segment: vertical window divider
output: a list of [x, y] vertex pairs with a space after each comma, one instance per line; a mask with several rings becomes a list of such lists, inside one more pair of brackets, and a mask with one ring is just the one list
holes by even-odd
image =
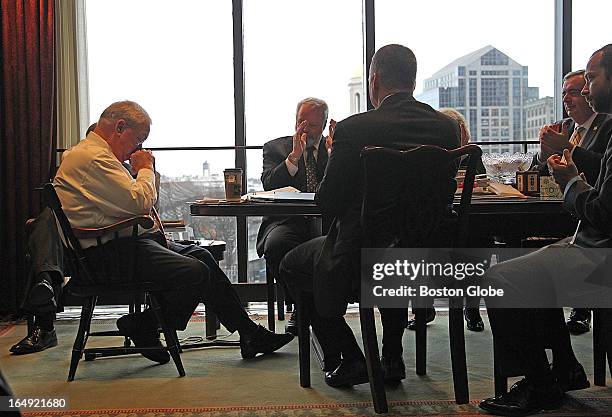
[[[237, 168], [242, 168], [243, 172], [242, 181], [242, 189], [247, 190], [247, 167], [246, 148], [245, 113], [245, 94], [244, 71], [244, 44], [243, 39], [244, 35], [243, 20], [243, 0], [232, 0], [233, 44], [234, 91], [235, 133], [235, 164]], [[245, 216], [238, 216], [236, 220], [237, 228], [237, 248], [238, 270], [238, 283], [246, 283], [248, 279], [247, 275], [248, 257], [248, 239], [247, 220]]]

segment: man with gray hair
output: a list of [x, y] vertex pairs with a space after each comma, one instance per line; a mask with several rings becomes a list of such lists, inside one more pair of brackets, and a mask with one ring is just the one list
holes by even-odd
[[[322, 133], [326, 125], [328, 116], [328, 105], [321, 99], [310, 97], [300, 101], [296, 108], [295, 133], [291, 136], [281, 137], [267, 142], [263, 148], [263, 169], [261, 180], [265, 191], [291, 186], [303, 192], [315, 192], [317, 186], [323, 177], [331, 148], [335, 123], [334, 119], [330, 121], [329, 136], [323, 138]], [[293, 217], [264, 217], [257, 238], [257, 255], [265, 257], [266, 267], [280, 285], [284, 285], [279, 278], [279, 264], [287, 252], [300, 244], [321, 234], [321, 223], [316, 218], [292, 216]], [[297, 319], [295, 311], [289, 319], [285, 329], [289, 333], [297, 335]]]
[[[151, 151], [139, 149], [150, 133], [151, 118], [141, 106], [131, 101], [121, 101], [110, 105], [102, 114], [94, 130], [84, 139], [66, 153], [54, 180], [56, 191], [72, 227], [101, 228], [135, 216], [149, 214], [157, 198], [154, 170], [154, 158]], [[89, 261], [95, 263], [111, 263], [119, 265], [133, 265], [133, 279], [137, 281], [164, 282], [169, 288], [160, 295], [160, 303], [168, 324], [175, 329], [184, 330], [198, 302], [206, 302], [229, 331], [239, 331], [242, 358], [251, 358], [260, 353], [272, 353], [292, 340], [292, 335], [278, 335], [270, 332], [250, 320], [230, 282], [208, 251], [196, 245], [183, 245], [167, 242], [158, 225], [152, 229], [139, 231], [139, 236], [103, 236], [100, 243], [80, 239]], [[152, 311], [148, 309], [141, 313], [129, 314], [117, 320], [117, 326], [122, 334], [131, 338], [137, 347], [160, 346], [157, 320]], [[165, 363], [170, 360], [166, 351], [151, 351], [141, 354], [154, 362]], [[121, 162], [129, 160], [135, 179]]]

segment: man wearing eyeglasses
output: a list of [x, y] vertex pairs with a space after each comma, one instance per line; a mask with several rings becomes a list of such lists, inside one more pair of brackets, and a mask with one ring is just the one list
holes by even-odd
[[[563, 78], [562, 97], [564, 108], [569, 117], [561, 123], [543, 126], [540, 132], [540, 140], [541, 150], [537, 156], [539, 170], [542, 175], [549, 175], [549, 168], [546, 161], [553, 154], [562, 154], [565, 148], [571, 151], [574, 162], [580, 171], [584, 173], [588, 183], [594, 185], [600, 170], [601, 160], [612, 132], [612, 115], [594, 112], [585, 97], [581, 95], [581, 91], [585, 84], [584, 69], [567, 73]], [[585, 333], [590, 330], [591, 313], [589, 309], [572, 309], [566, 324], [570, 332], [576, 335]]]
[[585, 98], [580, 93], [585, 83], [584, 76], [584, 70], [577, 70], [564, 75], [562, 93], [563, 106], [569, 117], [560, 123], [542, 126], [539, 135], [541, 149], [537, 156], [538, 166], [543, 174], [550, 175], [546, 161], [553, 154], [562, 154], [564, 149], [570, 150], [575, 163], [584, 174], [590, 184], [594, 184], [599, 172], [601, 159], [606, 148], [608, 139], [612, 130], [612, 116], [606, 114], [594, 112]]

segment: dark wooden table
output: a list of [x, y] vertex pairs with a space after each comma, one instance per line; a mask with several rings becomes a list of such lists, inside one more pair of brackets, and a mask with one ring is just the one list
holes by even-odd
[[[562, 201], [542, 200], [538, 198], [516, 199], [484, 198], [475, 197], [472, 202], [470, 214], [470, 235], [483, 238], [481, 241], [488, 241], [493, 236], [496, 240], [504, 242], [510, 247], [520, 247], [523, 239], [533, 236], [541, 236], [559, 238], [572, 235], [577, 223], [563, 208]], [[321, 216], [321, 211], [314, 202], [294, 202], [290, 203], [272, 202], [245, 202], [241, 203], [190, 204], [190, 214], [194, 216]], [[243, 301], [260, 301], [263, 297], [263, 292], [258, 290], [265, 290], [265, 298], [269, 300], [274, 299], [273, 286], [262, 284], [234, 284]], [[268, 302], [269, 318], [269, 328], [274, 329], [274, 311], [273, 303]]]
[[[571, 235], [575, 229], [577, 222], [563, 209], [561, 201], [547, 200], [536, 198], [518, 199], [480, 198], [475, 197], [471, 203], [470, 228], [476, 235], [503, 237], [505, 241], [512, 245], [519, 244], [521, 239], [531, 236], [540, 236], [561, 237]], [[191, 204], [190, 211], [193, 216], [319, 216], [321, 212], [314, 202], [286, 203], [260, 203], [246, 202], [238, 204], [221, 203], [217, 204]]]

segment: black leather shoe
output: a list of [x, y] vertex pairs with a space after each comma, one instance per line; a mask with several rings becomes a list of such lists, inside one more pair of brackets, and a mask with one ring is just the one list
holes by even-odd
[[338, 368], [338, 367], [341, 363], [341, 358], [339, 353], [336, 357], [336, 355], [331, 355], [325, 354], [325, 356], [323, 360], [323, 366], [322, 371], [326, 373], [328, 372], [332, 372]]
[[326, 384], [332, 387], [352, 386], [369, 382], [366, 365], [364, 360], [356, 360], [350, 361], [346, 360], [342, 360], [341, 364], [332, 372], [327, 372], [325, 375], [325, 380]]
[[382, 356], [381, 359], [381, 364], [383, 372], [385, 382], [391, 385], [398, 385], [400, 381], [406, 378], [405, 364], [402, 357], [386, 357]]
[[524, 416], [538, 412], [542, 410], [550, 410], [558, 408], [561, 404], [564, 397], [564, 394], [558, 383], [541, 387], [536, 386], [526, 379], [523, 379], [512, 386], [509, 392], [496, 397], [489, 398], [480, 402], [479, 407], [491, 414], [507, 416]]
[[565, 392], [590, 388], [590, 383], [582, 366], [580, 363], [576, 362], [571, 369], [559, 369], [553, 365], [551, 367], [551, 371], [556, 377], [561, 389]]
[[571, 312], [566, 324], [570, 333], [574, 335], [582, 334], [590, 331], [591, 314], [590, 310], [586, 309], [573, 309]]
[[39, 327], [34, 325], [28, 335], [10, 348], [10, 352], [16, 355], [20, 355], [33, 353], [42, 351], [51, 347], [57, 346], [58, 342], [55, 330], [46, 331]]
[[242, 358], [247, 359], [253, 358], [259, 353], [266, 354], [274, 352], [287, 344], [292, 340], [294, 336], [288, 333], [282, 334], [278, 334], [271, 332], [259, 324], [256, 331], [248, 337], [240, 337], [240, 345]]
[[289, 318], [285, 326], [285, 333], [289, 333], [295, 336], [298, 336], [297, 314], [297, 311], [294, 311]]
[[[427, 308], [426, 311], [426, 323], [431, 323], [429, 322], [435, 321], [434, 320], [436, 316], [436, 312], [434, 308]], [[408, 320], [407, 325], [406, 327], [410, 330], [416, 330], [416, 318], [415, 318]]]
[[482, 319], [478, 308], [464, 308], [464, 317], [466, 321], [467, 327], [468, 330], [476, 332], [482, 332], [484, 329], [484, 323]]
[[139, 348], [159, 348], [159, 350], [153, 350], [141, 353], [141, 355], [150, 360], [162, 364], [168, 363], [170, 359], [170, 355], [161, 343], [157, 327], [152, 327], [143, 320], [143, 313], [135, 313], [123, 316], [117, 320], [117, 327], [122, 335], [129, 337], [133, 341], [135, 346]]

